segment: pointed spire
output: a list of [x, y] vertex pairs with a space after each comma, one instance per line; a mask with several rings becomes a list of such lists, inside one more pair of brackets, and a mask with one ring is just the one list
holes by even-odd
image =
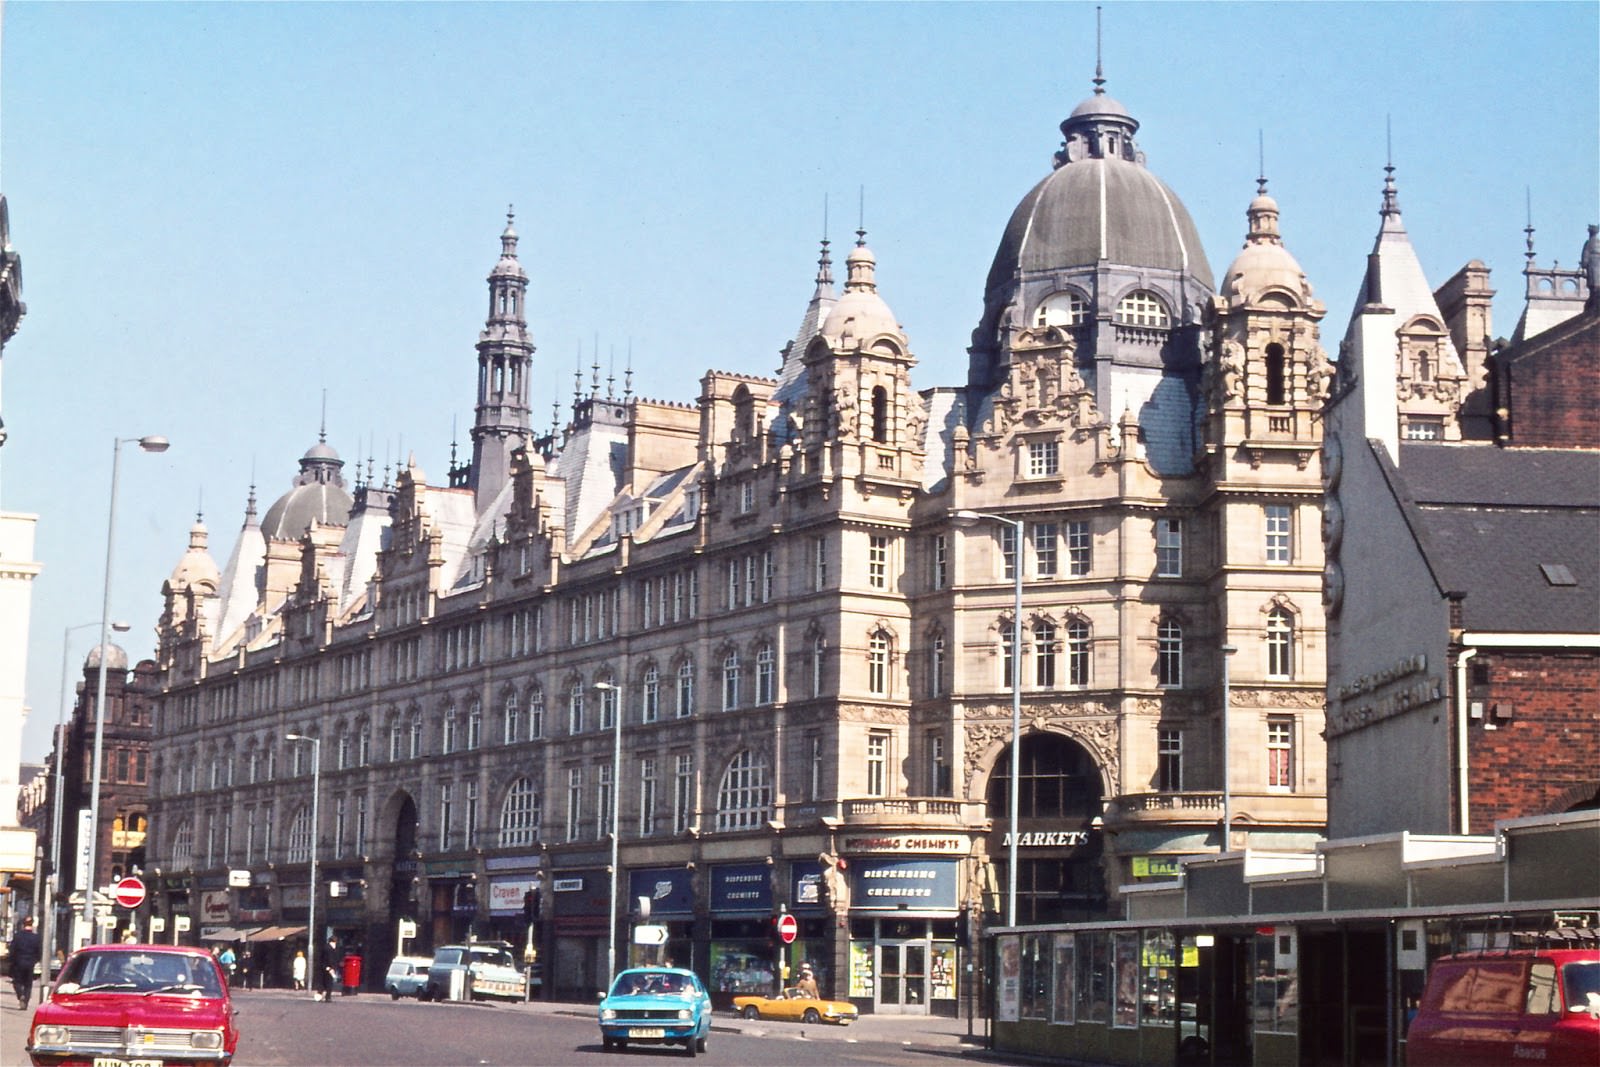
[[1526, 261], [1526, 269], [1530, 269], [1534, 266], [1535, 252], [1535, 244], [1534, 239], [1535, 229], [1532, 222], [1531, 203], [1531, 186], [1525, 187], [1526, 211], [1525, 241], [1526, 245], [1525, 257]]
[[1386, 174], [1382, 208], [1380, 214], [1386, 219], [1399, 217], [1401, 212], [1398, 204], [1392, 152], [1392, 128], [1389, 120], [1386, 116], [1386, 165], [1384, 169]]
[[1102, 6], [1096, 5], [1096, 62], [1095, 75], [1092, 80], [1095, 87], [1094, 94], [1098, 96], [1105, 94], [1104, 85], [1106, 80], [1103, 74], [1102, 51]]
[[514, 228], [514, 205], [508, 205], [506, 226], [501, 235], [502, 249], [502, 256], [505, 258], [516, 259], [518, 236]]
[[253, 476], [249, 487], [245, 514], [244, 527], [258, 526], [257, 506], [256, 487]]

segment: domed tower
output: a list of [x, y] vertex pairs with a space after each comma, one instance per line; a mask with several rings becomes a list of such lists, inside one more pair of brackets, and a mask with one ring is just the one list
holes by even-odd
[[215, 636], [218, 620], [220, 572], [208, 549], [208, 530], [199, 515], [191, 527], [188, 548], [163, 586], [164, 610], [159, 627], [159, 660], [163, 667], [172, 667], [175, 656], [183, 646], [199, 644], [201, 652]]
[[1107, 95], [1098, 65], [1094, 92], [1061, 123], [1063, 142], [1054, 159], [1055, 169], [1029, 191], [1010, 217], [988, 275], [983, 314], [969, 350], [969, 405], [975, 427], [985, 420], [991, 396], [1006, 380], [1017, 333], [1054, 325], [1070, 335], [1078, 374], [1092, 393], [1102, 418], [1114, 421], [1130, 410], [1138, 419], [1152, 465], [1162, 474], [1188, 474], [1194, 458], [1194, 413], [1201, 361], [1200, 318], [1214, 286], [1196, 228], [1178, 196], [1148, 169], [1134, 137], [1140, 125], [1121, 103]]
[[506, 226], [501, 236], [502, 254], [488, 277], [490, 310], [478, 342], [478, 383], [474, 425], [471, 431], [474, 452], [467, 483], [475, 490], [475, 502], [479, 510], [495, 500], [509, 478], [512, 452], [527, 439], [530, 423], [528, 378], [534, 349], [524, 316], [528, 278], [517, 257], [518, 236], [512, 225], [515, 214], [508, 208]]
[[319, 433], [319, 440], [301, 457], [299, 474], [295, 477], [292, 488], [267, 508], [261, 526], [262, 534], [267, 540], [297, 541], [312, 523], [343, 525], [348, 523], [353, 499], [342, 476], [343, 460], [327, 442], [324, 430]]

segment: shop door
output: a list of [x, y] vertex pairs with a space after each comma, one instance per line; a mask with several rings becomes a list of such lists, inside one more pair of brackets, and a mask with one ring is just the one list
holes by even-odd
[[877, 948], [876, 1012], [888, 1014], [928, 1014], [927, 942], [880, 942]]

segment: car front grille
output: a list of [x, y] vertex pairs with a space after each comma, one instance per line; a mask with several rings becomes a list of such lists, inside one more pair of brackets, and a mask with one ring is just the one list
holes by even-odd
[[76, 1026], [68, 1029], [65, 1046], [79, 1052], [112, 1054], [132, 1058], [161, 1054], [182, 1053], [191, 1058], [219, 1058], [222, 1053], [197, 1050], [191, 1046], [191, 1029], [175, 1029], [147, 1028], [137, 1026], [123, 1027], [98, 1027]]
[[679, 1009], [658, 1009], [630, 1010], [624, 1015], [620, 1013], [616, 1022], [622, 1023], [638, 1021], [679, 1021]]

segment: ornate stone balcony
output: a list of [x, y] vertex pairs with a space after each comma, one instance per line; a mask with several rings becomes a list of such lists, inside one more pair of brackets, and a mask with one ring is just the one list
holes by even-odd
[[783, 813], [789, 825], [796, 826], [815, 821], [824, 821], [841, 828], [861, 829], [876, 828], [925, 828], [945, 830], [988, 830], [990, 822], [985, 803], [943, 797], [884, 797], [849, 799], [787, 806]]

